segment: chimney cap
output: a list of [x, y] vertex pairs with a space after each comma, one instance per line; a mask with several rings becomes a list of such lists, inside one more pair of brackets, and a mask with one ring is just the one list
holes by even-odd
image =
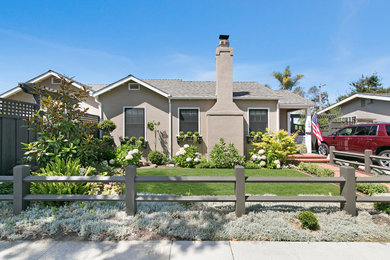
[[229, 39], [229, 35], [219, 35], [219, 39], [222, 40], [228, 40]]

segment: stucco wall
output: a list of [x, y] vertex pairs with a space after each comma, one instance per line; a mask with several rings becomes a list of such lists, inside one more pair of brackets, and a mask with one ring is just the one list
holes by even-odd
[[160, 121], [160, 126], [156, 127], [160, 132], [160, 136], [157, 135], [157, 144], [154, 137], [154, 133], [146, 129], [145, 132], [146, 136], [145, 137], [149, 142], [149, 146], [154, 150], [155, 142], [157, 145], [157, 150], [163, 151], [164, 153], [168, 153], [168, 147], [169, 143], [168, 134], [169, 129], [168, 106], [168, 99], [142, 86], [141, 85], [140, 90], [128, 90], [128, 83], [126, 83], [114, 89], [99, 96], [99, 100], [102, 104], [104, 116], [104, 119], [108, 119], [113, 121], [116, 124], [117, 128], [112, 134], [117, 145], [119, 144], [119, 137], [124, 135], [124, 107], [128, 106], [130, 107], [145, 108], [145, 122], [147, 123], [153, 121]]
[[[81, 105], [82, 108], [88, 108], [88, 109], [87, 113], [95, 115], [99, 115], [99, 109], [98, 104], [93, 97], [90, 96]], [[26, 92], [20, 91], [16, 93], [6, 98], [8, 98], [14, 100], [24, 101], [25, 102], [36, 103], [33, 97], [33, 95], [25, 93]], [[52, 80], [51, 82], [52, 77], [49, 77], [39, 82], [40, 85], [51, 88], [52, 89], [58, 90], [61, 86], [58, 84], [52, 84]]]
[[343, 116], [348, 117], [356, 116], [357, 118], [370, 119], [374, 119], [374, 121], [390, 122], [390, 102], [386, 101], [378, 100], [372, 100], [370, 104], [368, 99], [365, 99], [365, 105], [363, 108], [361, 105], [361, 98], [356, 98], [351, 101], [346, 103], [341, 106], [341, 112]]
[[288, 131], [288, 114], [289, 110], [285, 109], [280, 109], [280, 129], [282, 129], [286, 131]]
[[207, 142], [207, 119], [206, 114], [209, 109], [215, 104], [216, 100], [172, 100], [172, 140], [173, 156], [184, 143], [178, 144], [176, 137], [179, 132], [178, 109], [180, 107], [184, 108], [187, 107], [199, 108], [200, 112], [200, 130], [199, 132], [202, 137], [204, 141], [200, 144], [197, 145], [201, 153], [204, 154], [208, 153], [212, 148], [208, 147]]

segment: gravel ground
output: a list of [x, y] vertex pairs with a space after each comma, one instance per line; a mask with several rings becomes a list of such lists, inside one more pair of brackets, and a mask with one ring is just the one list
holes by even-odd
[[[96, 202], [72, 203], [59, 207], [52, 207], [35, 204], [18, 216], [12, 216], [12, 203], [0, 202], [0, 240], [30, 240], [50, 238], [57, 240], [157, 240], [163, 239], [182, 240], [249, 240], [274, 241], [390, 241], [390, 216], [386, 214], [375, 211], [371, 204], [359, 204], [359, 216], [352, 217], [339, 210], [339, 206], [335, 204], [315, 203], [246, 203], [246, 215], [236, 219], [233, 203], [138, 203], [138, 212], [135, 217], [127, 216], [125, 212], [123, 203], [115, 202]], [[297, 218], [298, 213], [304, 210], [310, 210], [318, 217], [320, 229], [316, 231], [304, 230]]]

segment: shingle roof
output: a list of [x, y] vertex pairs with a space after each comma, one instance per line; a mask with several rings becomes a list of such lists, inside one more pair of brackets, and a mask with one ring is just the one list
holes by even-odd
[[315, 104], [313, 102], [298, 95], [290, 91], [286, 90], [278, 90], [274, 91], [277, 92], [280, 99], [280, 104], [302, 104], [312, 106]]

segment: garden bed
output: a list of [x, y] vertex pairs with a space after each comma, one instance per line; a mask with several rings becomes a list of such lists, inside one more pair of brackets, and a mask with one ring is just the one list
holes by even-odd
[[[359, 216], [352, 217], [340, 211], [338, 204], [312, 203], [246, 203], [246, 215], [238, 218], [234, 215], [234, 203], [192, 203], [188, 204], [178, 203], [138, 203], [138, 214], [134, 217], [125, 215], [123, 203], [91, 203], [73, 203], [60, 207], [45, 207], [39, 204], [35, 204], [18, 216], [13, 216], [11, 203], [1, 202], [0, 207], [0, 240], [16, 240], [25, 239], [32, 240], [49, 238], [59, 240], [151, 240], [160, 239], [183, 240], [249, 240], [274, 241], [390, 241], [390, 220], [389, 215], [377, 212], [368, 204], [359, 204]], [[297, 215], [303, 210], [310, 210], [317, 216], [319, 223], [319, 230], [313, 231], [303, 229], [297, 220]]]

